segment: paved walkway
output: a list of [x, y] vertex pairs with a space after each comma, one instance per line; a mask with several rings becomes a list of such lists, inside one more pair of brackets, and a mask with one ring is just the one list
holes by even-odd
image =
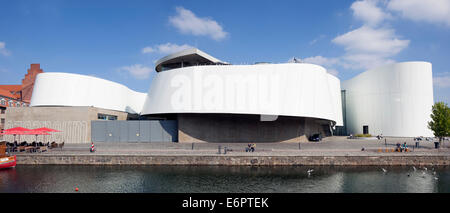
[[[390, 155], [401, 156], [408, 155], [423, 156], [450, 155], [450, 142], [445, 142], [443, 148], [439, 149], [434, 149], [434, 143], [430, 141], [421, 141], [418, 148], [414, 148], [415, 142], [412, 138], [387, 138], [379, 140], [375, 139], [346, 139], [346, 137], [339, 137], [329, 137], [320, 142], [288, 143], [257, 143], [255, 152], [251, 153], [245, 152], [246, 143], [142, 143], [95, 143], [96, 149], [95, 153], [89, 153], [90, 144], [66, 144], [62, 150], [58, 149], [53, 149], [47, 152], [41, 153], [32, 153], [38, 155], [82, 155], [86, 154], [93, 155], [166, 155], [196, 155], [201, 156], [214, 155], [218, 155], [218, 147], [221, 146], [221, 155], [224, 155], [224, 146], [233, 151], [228, 151], [226, 155], [235, 156], [383, 156]], [[406, 153], [390, 152], [385, 152], [386, 149], [391, 150], [395, 148], [397, 143], [403, 144], [406, 141], [411, 151]], [[15, 153], [19, 155], [30, 153]], [[366, 151], [360, 151], [364, 147]], [[380, 148], [383, 152], [379, 152]]]

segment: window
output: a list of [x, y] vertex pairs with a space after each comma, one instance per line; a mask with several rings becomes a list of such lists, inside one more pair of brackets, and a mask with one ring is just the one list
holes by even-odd
[[106, 115], [102, 114], [98, 114], [98, 119], [101, 120], [106, 120]]
[[13, 106], [13, 101], [9, 101], [9, 107], [13, 107], [14, 105]]
[[117, 116], [112, 115], [102, 114], [99, 113], [98, 115], [98, 119], [101, 120], [117, 120]]
[[1, 102], [1, 105], [6, 105], [6, 101], [3, 97], [1, 100], [0, 98]]
[[21, 104], [18, 102], [16, 102], [16, 107], [21, 107]]
[[5, 124], [5, 119], [3, 118], [1, 118], [1, 124]]
[[22, 106], [25, 107], [28, 105], [25, 103], [23, 103]]

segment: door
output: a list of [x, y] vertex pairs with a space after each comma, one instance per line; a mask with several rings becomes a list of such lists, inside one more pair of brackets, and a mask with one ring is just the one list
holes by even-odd
[[363, 134], [369, 134], [369, 128], [366, 124], [364, 127], [363, 125]]

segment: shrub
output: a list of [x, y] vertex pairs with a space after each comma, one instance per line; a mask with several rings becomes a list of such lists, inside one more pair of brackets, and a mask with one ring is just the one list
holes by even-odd
[[372, 137], [371, 134], [356, 134], [355, 137]]

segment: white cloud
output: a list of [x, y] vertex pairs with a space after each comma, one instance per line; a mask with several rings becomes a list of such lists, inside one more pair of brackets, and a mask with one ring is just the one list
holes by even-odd
[[323, 66], [328, 67], [335, 65], [338, 63], [338, 59], [336, 58], [328, 58], [321, 56], [313, 56], [315, 57], [310, 57], [302, 59], [300, 60], [303, 62], [308, 63], [315, 64]]
[[438, 76], [434, 77], [433, 78], [433, 85], [439, 88], [450, 88], [450, 74], [449, 72], [446, 72], [438, 74]]
[[147, 53], [151, 53], [156, 51], [154, 48], [150, 47], [145, 47], [142, 49], [142, 53], [144, 54]]
[[6, 46], [5, 42], [0, 42], [0, 54], [5, 56], [9, 56], [10, 54], [9, 50], [8, 50], [4, 47]]
[[343, 35], [338, 36], [331, 41], [334, 43], [344, 46], [345, 50], [349, 52], [355, 52], [372, 53], [386, 55], [395, 55], [409, 45], [409, 40], [403, 40], [397, 39], [395, 33], [393, 29], [376, 29], [365, 26], [362, 27], [357, 29], [349, 32]]
[[221, 25], [220, 25], [214, 20], [210, 18], [201, 18], [196, 16], [193, 12], [182, 7], [176, 7], [177, 15], [169, 18], [169, 22], [175, 27], [182, 33], [186, 34], [190, 34], [198, 36], [209, 36], [215, 40], [220, 40], [225, 38], [228, 33], [224, 31]]
[[397, 61], [378, 55], [370, 54], [366, 54], [360, 53], [362, 54], [351, 54], [345, 55], [341, 57], [342, 61], [341, 66], [347, 69], [363, 69], [365, 70], [374, 68], [378, 67], [382, 65], [395, 63]]
[[402, 40], [398, 39], [393, 29], [382, 28], [376, 29], [367, 26], [363, 26], [359, 28], [342, 35], [338, 36], [331, 41], [334, 43], [343, 46], [346, 52], [344, 56], [340, 57], [344, 60], [343, 65], [344, 67], [357, 69], [362, 68], [368, 69], [384, 64], [393, 62], [393, 60], [388, 59], [388, 58], [397, 54], [408, 46], [410, 41], [408, 40]]
[[423, 21], [436, 24], [444, 24], [450, 27], [450, 0], [391, 0], [386, 7], [390, 10], [395, 11], [400, 13], [402, 17], [415, 21]]
[[143, 48], [141, 52], [145, 54], [146, 53], [152, 53], [165, 54], [169, 54], [181, 51], [186, 49], [193, 48], [192, 46], [186, 44], [180, 45], [169, 43], [165, 43], [167, 44], [162, 44], [156, 45], [153, 47], [147, 47]]
[[145, 79], [149, 78], [150, 74], [152, 71], [152, 69], [148, 67], [146, 67], [140, 64], [136, 64], [134, 65], [121, 67], [119, 70], [120, 71], [125, 71], [132, 75], [134, 78], [139, 79]]
[[[337, 77], [339, 72], [333, 67], [337, 65], [340, 63], [338, 58], [328, 58], [321, 56], [313, 56], [315, 57], [310, 57], [302, 59], [296, 58], [295, 59], [299, 60], [304, 63], [307, 63], [320, 65], [326, 68], [328, 73], [329, 73]], [[288, 63], [294, 63], [294, 57], [290, 59], [289, 58]]]
[[357, 1], [352, 4], [351, 7], [352, 8], [354, 17], [361, 20], [370, 26], [375, 26], [377, 25], [384, 20], [389, 19], [393, 18], [392, 17], [391, 15], [385, 12], [381, 8], [377, 6], [380, 2], [381, 1], [375, 0], [364, 0], [362, 1]]
[[310, 42], [310, 43], [308, 44], [313, 45], [319, 41], [320, 40], [324, 38], [325, 38], [325, 34], [324, 36], [323, 34], [319, 36], [311, 41]]
[[331, 75], [338, 76], [339, 72], [335, 69], [327, 69], [327, 72], [331, 74]]
[[344, 47], [345, 53], [338, 57], [331, 57], [329, 58], [321, 56], [308, 57], [301, 60], [303, 62], [321, 65], [325, 67], [332, 74], [337, 75], [338, 73], [336, 67], [340, 67], [346, 69], [369, 69], [377, 67], [381, 65], [393, 63], [396, 62], [389, 57], [394, 56], [409, 46], [409, 40], [403, 40], [398, 38], [393, 29], [383, 28], [375, 28], [365, 25], [362, 26], [362, 27], [338, 36], [333, 39], [332, 42], [343, 47]]
[[[335, 74], [336, 67], [357, 70], [374, 68], [381, 65], [395, 63], [392, 58], [409, 46], [410, 40], [402, 38], [396, 34], [395, 30], [388, 22], [400, 17], [399, 12], [402, 17], [417, 21], [427, 21], [431, 23], [443, 23], [450, 26], [450, 0], [357, 0], [350, 7], [353, 13], [353, 18], [363, 21], [363, 25], [358, 28], [337, 36], [331, 42], [343, 47], [345, 51], [342, 55], [336, 57], [328, 58], [321, 56], [316, 56], [303, 59], [300, 61], [322, 65]], [[447, 87], [450, 79], [448, 75], [435, 77], [435, 84], [439, 86]], [[318, 39], [314, 39], [309, 45], [316, 43]]]

